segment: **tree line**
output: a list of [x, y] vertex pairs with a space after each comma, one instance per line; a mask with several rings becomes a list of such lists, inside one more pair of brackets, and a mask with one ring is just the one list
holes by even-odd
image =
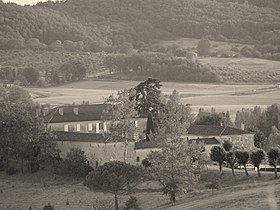
[[213, 72], [209, 66], [203, 65], [196, 60], [185, 58], [179, 58], [159, 53], [143, 53], [139, 54], [131, 54], [125, 55], [121, 54], [115, 55], [108, 55], [105, 59], [104, 63], [111, 71], [127, 75], [135, 76], [154, 77], [158, 77], [162, 80], [167, 81], [173, 81], [196, 82], [219, 82], [220, 78]]
[[256, 168], [258, 173], [259, 178], [261, 176], [260, 169], [260, 164], [262, 163], [266, 164], [266, 161], [268, 161], [269, 165], [273, 167], [274, 169], [275, 178], [279, 177], [278, 176], [277, 174], [278, 168], [277, 168], [280, 163], [280, 152], [279, 148], [275, 147], [270, 148], [267, 153], [264, 150], [260, 149], [256, 149], [250, 152], [245, 150], [241, 150], [237, 148], [234, 148], [230, 142], [226, 141], [225, 141], [222, 146], [214, 146], [211, 148], [210, 157], [211, 160], [218, 163], [220, 173], [223, 174], [223, 170], [222, 169], [225, 162], [232, 170], [232, 175], [235, 176], [235, 173], [234, 169], [238, 167], [236, 165], [243, 166], [246, 176], [250, 176], [247, 169], [247, 165], [250, 161]]

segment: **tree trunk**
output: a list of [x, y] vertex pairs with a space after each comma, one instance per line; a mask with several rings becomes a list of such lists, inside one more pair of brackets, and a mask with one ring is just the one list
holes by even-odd
[[22, 157], [21, 160], [21, 173], [23, 173], [24, 161]]
[[124, 162], [128, 161], [127, 160], [128, 150], [127, 146], [128, 144], [127, 138], [125, 141], [125, 145], [124, 158]]
[[277, 166], [276, 165], [274, 166], [275, 178], [279, 177], [277, 175]]
[[173, 202], [174, 204], [176, 200], [176, 196], [175, 192], [172, 191], [170, 195], [171, 201], [173, 206]]
[[261, 177], [259, 166], [257, 166], [258, 177]]
[[219, 170], [221, 175], [223, 175], [222, 165], [223, 164], [219, 163]]
[[234, 176], [235, 176], [234, 167], [234, 165], [231, 166], [232, 174]]
[[118, 207], [118, 203], [117, 194], [115, 194], [115, 210], [116, 210], [120, 209]]
[[6, 172], [8, 175], [9, 169], [9, 151], [7, 148], [6, 157]]
[[249, 176], [246, 165], [245, 163], [244, 166], [246, 176]]

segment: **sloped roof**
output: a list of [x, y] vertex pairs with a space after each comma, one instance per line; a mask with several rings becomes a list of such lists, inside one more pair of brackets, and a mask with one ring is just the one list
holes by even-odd
[[55, 131], [54, 134], [57, 138], [57, 141], [69, 141], [86, 142], [103, 143], [107, 142], [106, 141], [106, 138], [102, 135], [104, 134], [89, 133], [85, 133], [71, 132]]
[[[102, 104], [92, 104], [90, 105], [74, 105], [62, 106], [51, 109], [48, 115], [44, 116], [44, 122], [47, 123], [71, 122], [88, 121], [101, 120], [102, 110], [104, 109], [104, 105]], [[77, 116], [74, 112], [74, 108], [78, 108], [78, 114]], [[62, 108], [63, 110], [63, 115], [59, 114], [59, 109]]]
[[222, 126], [201, 125], [191, 125], [188, 130], [188, 134], [194, 135], [205, 136], [214, 136], [233, 135], [237, 135], [248, 134], [252, 134], [251, 132], [235, 128], [227, 126], [226, 127]]
[[153, 141], [138, 141], [140, 142], [136, 142], [135, 145], [135, 149], [142, 149], [155, 148], [159, 148], [159, 147], [157, 143]]
[[195, 141], [197, 143], [202, 143], [206, 145], [211, 145], [220, 144], [220, 143], [217, 139], [213, 137], [214, 138], [206, 138], [192, 139], [188, 140], [191, 142]]
[[[92, 121], [96, 121], [101, 120], [102, 112], [106, 105], [102, 104], [91, 104], [89, 105], [68, 105], [56, 107], [50, 110], [49, 114], [48, 114], [42, 118], [44, 118], [44, 123], [52, 123], [71, 122]], [[140, 114], [139, 118], [146, 118], [146, 114]], [[74, 108], [78, 108], [78, 114], [74, 114]], [[63, 110], [63, 115], [60, 114], [58, 110], [62, 108]]]

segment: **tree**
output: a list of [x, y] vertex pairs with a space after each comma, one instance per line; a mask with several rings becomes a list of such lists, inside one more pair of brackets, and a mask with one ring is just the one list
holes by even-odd
[[222, 167], [223, 164], [226, 159], [226, 154], [223, 148], [219, 146], [213, 146], [211, 149], [210, 155], [210, 159], [213, 161], [217, 162], [219, 165], [219, 170], [221, 174], [223, 174]]
[[223, 147], [227, 153], [228, 152], [231, 150], [232, 146], [232, 144], [228, 141], [224, 141], [223, 146]]
[[226, 153], [226, 161], [230, 166], [232, 170], [232, 175], [235, 176], [234, 168], [236, 161], [236, 159], [234, 153], [229, 151], [229, 152]]
[[71, 148], [69, 152], [66, 154], [66, 158], [61, 162], [60, 167], [60, 173], [67, 175], [71, 177], [77, 177], [75, 178], [81, 177], [85, 177], [92, 169], [87, 163], [87, 158], [82, 150], [78, 148]]
[[135, 130], [136, 132], [136, 125], [135, 121], [136, 121], [138, 117], [138, 113], [135, 109], [136, 105], [136, 100], [130, 99], [131, 95], [135, 94], [133, 90], [125, 91], [119, 91], [118, 95], [115, 97], [112, 95], [105, 99], [104, 104], [105, 108], [102, 113], [102, 120], [105, 122], [110, 120], [111, 125], [109, 128], [109, 132], [105, 133], [111, 142], [123, 142], [125, 146], [124, 157], [124, 161], [126, 162], [128, 154], [127, 146], [129, 141], [133, 141]]
[[3, 90], [3, 98], [0, 97], [0, 147], [2, 151], [5, 155], [6, 165], [6, 170], [9, 170], [9, 160], [11, 156], [22, 159], [22, 164], [24, 159], [29, 161], [38, 159], [43, 150], [47, 151], [52, 146], [49, 145], [54, 145], [50, 140], [51, 138], [45, 139], [44, 143], [41, 143], [41, 138], [45, 133], [44, 125], [42, 119], [38, 115], [36, 111], [37, 105], [30, 99], [30, 95], [24, 90], [18, 87], [11, 87]]
[[153, 152], [148, 155], [148, 159], [152, 166], [146, 168], [150, 177], [150, 179], [158, 181], [162, 186], [163, 193], [170, 197], [171, 202], [176, 202], [176, 195], [180, 192], [191, 189], [195, 186], [198, 181], [199, 175], [201, 170], [203, 166], [203, 156], [201, 152], [201, 145], [194, 143], [189, 144], [188, 142], [180, 141], [179, 142], [168, 145], [160, 150], [162, 151]]
[[265, 146], [265, 142], [266, 144], [267, 139], [264, 134], [260, 131], [257, 131], [254, 135], [254, 146], [258, 148], [264, 148]]
[[27, 80], [30, 84], [33, 84], [37, 82], [39, 78], [39, 71], [33, 68], [25, 68], [22, 73], [23, 75]]
[[190, 124], [191, 117], [189, 108], [181, 104], [178, 98], [174, 97], [177, 93], [175, 90], [159, 113], [159, 125], [155, 135], [155, 139], [162, 151], [153, 152], [148, 155], [148, 159], [149, 163], [146, 168], [148, 174], [150, 179], [158, 181], [162, 186], [163, 193], [170, 197], [171, 202], [175, 202], [177, 194], [187, 189], [190, 189], [194, 187], [198, 180], [200, 172], [204, 164], [204, 157], [202, 153], [202, 145], [185, 141], [181, 137], [183, 133], [185, 133]]
[[79, 62], [81, 61], [77, 61], [75, 62], [74, 62], [71, 64], [72, 66], [71, 70], [72, 74], [72, 80], [76, 80], [76, 79], [80, 80], [86, 76], [87, 69], [86, 68], [84, 64], [85, 63]]
[[201, 56], [209, 55], [211, 52], [211, 45], [209, 40], [205, 39], [201, 39], [198, 43], [197, 48], [198, 55]]
[[269, 164], [274, 167], [275, 174], [275, 178], [277, 178], [277, 165], [279, 162], [280, 154], [280, 150], [277, 148], [272, 148], [268, 151], [267, 155]]
[[247, 169], [246, 164], [248, 163], [249, 159], [249, 153], [246, 151], [235, 151], [234, 154], [236, 158], [238, 164], [240, 164], [244, 166], [246, 176], [248, 176], [249, 175]]
[[136, 102], [136, 110], [140, 113], [146, 114], [148, 113], [150, 108], [152, 108], [158, 110], [160, 105], [161, 105], [161, 98], [160, 100], [161, 95], [161, 91], [160, 89], [162, 85], [161, 86], [161, 82], [159, 79], [149, 78], [146, 81], [142, 82], [135, 87], [134, 86], [135, 91], [135, 95], [131, 99], [135, 98]]
[[141, 180], [142, 169], [138, 166], [134, 166], [123, 162], [115, 161], [111, 161], [113, 162], [108, 162], [101, 166], [96, 169], [88, 174], [84, 183], [86, 186], [95, 191], [100, 191], [104, 193], [110, 193], [114, 194], [115, 202], [115, 210], [118, 210], [118, 195], [130, 192], [132, 188], [136, 186]]
[[259, 168], [260, 164], [265, 158], [265, 153], [264, 151], [259, 149], [260, 150], [253, 151], [251, 154], [251, 162], [255, 165], [253, 166], [257, 167], [258, 174], [259, 178], [261, 176]]

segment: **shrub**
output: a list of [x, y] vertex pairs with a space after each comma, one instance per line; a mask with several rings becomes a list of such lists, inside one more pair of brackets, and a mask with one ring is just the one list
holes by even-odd
[[58, 173], [68, 176], [78, 178], [84, 178], [89, 172], [93, 170], [92, 167], [88, 166], [87, 163], [87, 159], [84, 153], [85, 152], [80, 149], [76, 148], [72, 148], [67, 154], [65, 159], [61, 162], [59, 166]]
[[39, 79], [36, 83], [37, 86], [43, 88], [47, 87], [48, 86], [47, 82], [41, 79]]
[[130, 196], [130, 198], [126, 201], [125, 205], [124, 210], [139, 210], [140, 208], [138, 202], [137, 204], [137, 200], [136, 197], [132, 196]]
[[212, 194], [214, 189], [218, 190], [220, 187], [219, 182], [215, 180], [212, 181], [204, 186], [207, 187], [209, 189], [211, 189]]
[[53, 210], [54, 209], [54, 205], [53, 207], [49, 202], [49, 204], [44, 206], [43, 209], [44, 210]]
[[17, 169], [13, 167], [9, 167], [8, 171], [7, 172], [8, 175], [14, 175], [14, 174], [18, 173], [18, 169]]
[[40, 165], [36, 162], [32, 161], [30, 164], [30, 169], [31, 173], [35, 173], [39, 171], [40, 167]]

